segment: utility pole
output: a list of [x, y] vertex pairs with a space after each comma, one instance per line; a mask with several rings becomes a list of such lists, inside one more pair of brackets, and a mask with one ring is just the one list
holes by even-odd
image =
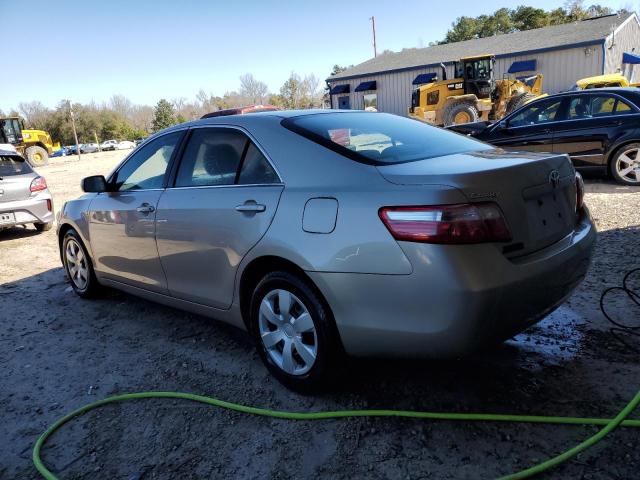
[[94, 136], [95, 142], [98, 147], [98, 151], [100, 152], [102, 151], [100, 146], [100, 142], [99, 144], [98, 139], [96, 131], [94, 129]]
[[76, 152], [78, 156], [78, 160], [81, 160], [81, 156], [80, 147], [78, 140], [78, 138], [75, 124], [74, 113], [72, 109], [71, 103], [69, 99], [68, 102], [69, 109], [72, 125], [76, 147]]
[[376, 36], [375, 23], [375, 18], [373, 15], [370, 19], [372, 23], [373, 41], [374, 57], [377, 57]]

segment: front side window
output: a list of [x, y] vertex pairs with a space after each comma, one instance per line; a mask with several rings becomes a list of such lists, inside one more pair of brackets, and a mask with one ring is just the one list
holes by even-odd
[[489, 145], [421, 122], [390, 114], [358, 112], [359, 113], [338, 113], [312, 114], [287, 118], [281, 122], [284, 127], [308, 139], [326, 147], [348, 158], [364, 163], [375, 165], [384, 165], [409, 162], [458, 153], [491, 149]]
[[111, 182], [115, 190], [122, 191], [163, 188], [164, 184], [164, 178], [172, 155], [182, 135], [182, 132], [174, 132], [162, 136], [153, 140], [145, 145], [130, 157], [126, 162], [115, 174], [112, 178]]
[[528, 126], [555, 121], [560, 106], [562, 102], [562, 99], [538, 102], [523, 109], [509, 120], [508, 126], [510, 127]]

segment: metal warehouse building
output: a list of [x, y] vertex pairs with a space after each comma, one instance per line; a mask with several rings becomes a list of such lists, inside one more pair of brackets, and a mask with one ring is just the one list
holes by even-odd
[[423, 48], [406, 49], [396, 53], [385, 53], [330, 77], [326, 80], [330, 89], [331, 108], [356, 109], [375, 108], [380, 111], [406, 116], [410, 104], [412, 88], [426, 82], [435, 75], [441, 76], [440, 62], [446, 64], [447, 78], [454, 78], [454, 62], [464, 57], [494, 53], [496, 57], [494, 75], [497, 79], [509, 74], [524, 76], [540, 73], [544, 75], [544, 92], [555, 93], [571, 88], [578, 79], [608, 73], [624, 72], [631, 81], [640, 81], [640, 67], [634, 70], [632, 63], [640, 63], [640, 56], [633, 53], [636, 49], [640, 55], [640, 23], [634, 13], [627, 16], [610, 15], [572, 23]]

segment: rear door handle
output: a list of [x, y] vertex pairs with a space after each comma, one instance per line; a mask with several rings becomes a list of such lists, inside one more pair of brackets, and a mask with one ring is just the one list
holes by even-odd
[[259, 212], [263, 212], [266, 210], [266, 206], [262, 204], [250, 203], [249, 204], [248, 202], [243, 204], [235, 206], [235, 210], [241, 212], [252, 212], [256, 213]]
[[142, 205], [136, 208], [136, 211], [140, 213], [146, 214], [151, 213], [155, 211], [155, 207], [152, 206], [147, 203], [143, 203]]

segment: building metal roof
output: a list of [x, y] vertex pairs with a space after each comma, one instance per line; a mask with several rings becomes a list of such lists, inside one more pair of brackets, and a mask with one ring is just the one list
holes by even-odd
[[399, 52], [384, 53], [328, 78], [327, 81], [353, 78], [385, 72], [417, 69], [456, 61], [464, 57], [487, 54], [493, 54], [497, 56], [525, 55], [531, 53], [601, 43], [616, 29], [635, 14], [620, 16], [614, 14], [571, 23], [496, 35], [488, 37], [421, 48], [404, 49]]

